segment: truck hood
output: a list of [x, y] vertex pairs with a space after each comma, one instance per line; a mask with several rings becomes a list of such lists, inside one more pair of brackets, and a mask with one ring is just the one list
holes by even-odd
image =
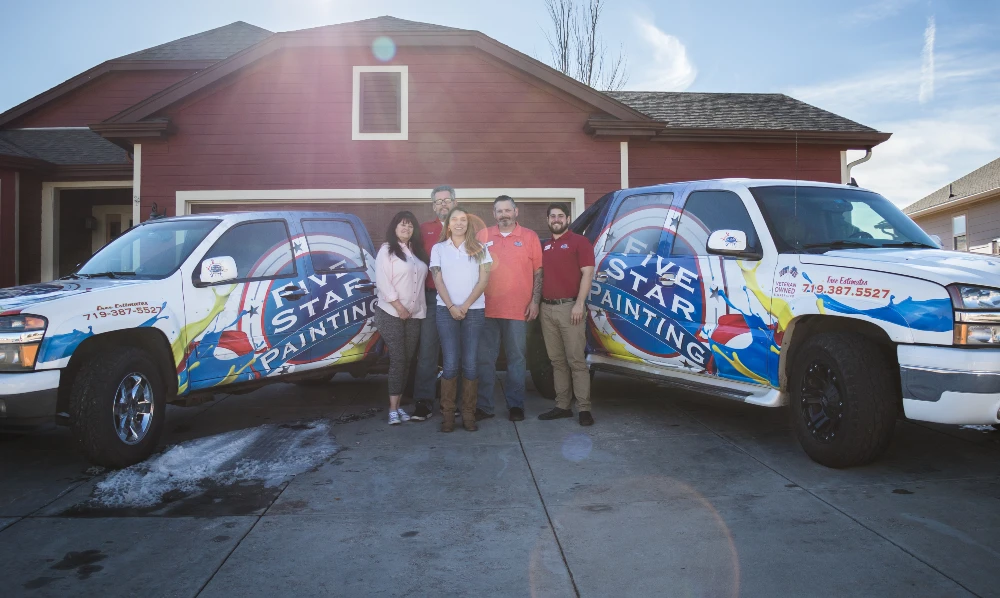
[[877, 272], [884, 272], [928, 280], [945, 286], [954, 283], [960, 283], [993, 287], [1000, 287], [1000, 257], [934, 249], [906, 249], [888, 248], [884, 249], [849, 249], [830, 251], [823, 254], [800, 254], [800, 263], [830, 266], [841, 266]]
[[126, 286], [131, 286], [160, 282], [153, 280], [76, 279], [78, 280], [62, 280], [0, 289], [0, 315], [8, 315], [31, 309], [35, 306], [54, 301], [87, 293], [93, 293], [111, 289], [120, 289]]

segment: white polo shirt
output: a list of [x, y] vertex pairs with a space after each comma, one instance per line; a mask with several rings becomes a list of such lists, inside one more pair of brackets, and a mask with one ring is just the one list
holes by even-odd
[[[487, 248], [483, 249], [484, 256], [480, 263], [466, 253], [464, 245], [458, 247], [449, 239], [433, 245], [430, 258], [430, 268], [440, 267], [443, 281], [454, 304], [460, 305], [466, 301], [471, 294], [479, 279], [479, 266], [483, 263], [492, 263], [492, 259]], [[473, 302], [469, 309], [485, 309], [485, 295], [483, 294]], [[437, 297], [437, 305], [446, 306], [439, 293]]]

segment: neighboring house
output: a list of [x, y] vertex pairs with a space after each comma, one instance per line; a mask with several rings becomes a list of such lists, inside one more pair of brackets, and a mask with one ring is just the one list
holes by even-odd
[[938, 236], [942, 241], [943, 248], [998, 255], [1000, 251], [1000, 159], [997, 159], [908, 206], [903, 211], [929, 234]]
[[68, 273], [94, 249], [153, 212], [170, 214], [253, 209], [321, 207], [357, 213], [378, 243], [393, 212], [411, 208], [421, 219], [430, 217], [428, 194], [433, 185], [450, 184], [457, 188], [460, 201], [490, 222], [491, 200], [502, 192], [519, 199], [522, 223], [544, 231], [544, 206], [551, 201], [568, 202], [576, 214], [604, 194], [622, 187], [683, 180], [731, 177], [795, 178], [845, 183], [847, 149], [869, 149], [890, 137], [884, 133], [780, 94], [721, 94], [596, 91], [479, 32], [383, 17], [375, 19], [277, 34], [240, 22], [108, 61], [0, 115], [0, 286], [51, 279]]

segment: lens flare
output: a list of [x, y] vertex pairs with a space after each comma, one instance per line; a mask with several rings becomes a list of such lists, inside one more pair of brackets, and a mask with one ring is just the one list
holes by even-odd
[[391, 38], [384, 36], [380, 36], [375, 39], [372, 44], [372, 51], [375, 58], [383, 62], [388, 62], [396, 55], [396, 45]]

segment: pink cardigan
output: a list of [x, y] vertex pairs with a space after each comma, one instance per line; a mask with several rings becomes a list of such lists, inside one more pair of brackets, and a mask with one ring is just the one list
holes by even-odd
[[410, 313], [412, 318], [423, 319], [426, 315], [426, 303], [424, 287], [428, 269], [427, 265], [414, 256], [407, 246], [401, 246], [408, 259], [403, 260], [389, 251], [388, 244], [383, 244], [378, 253], [375, 266], [378, 307], [389, 314], [398, 317], [397, 311], [391, 302], [399, 300]]

